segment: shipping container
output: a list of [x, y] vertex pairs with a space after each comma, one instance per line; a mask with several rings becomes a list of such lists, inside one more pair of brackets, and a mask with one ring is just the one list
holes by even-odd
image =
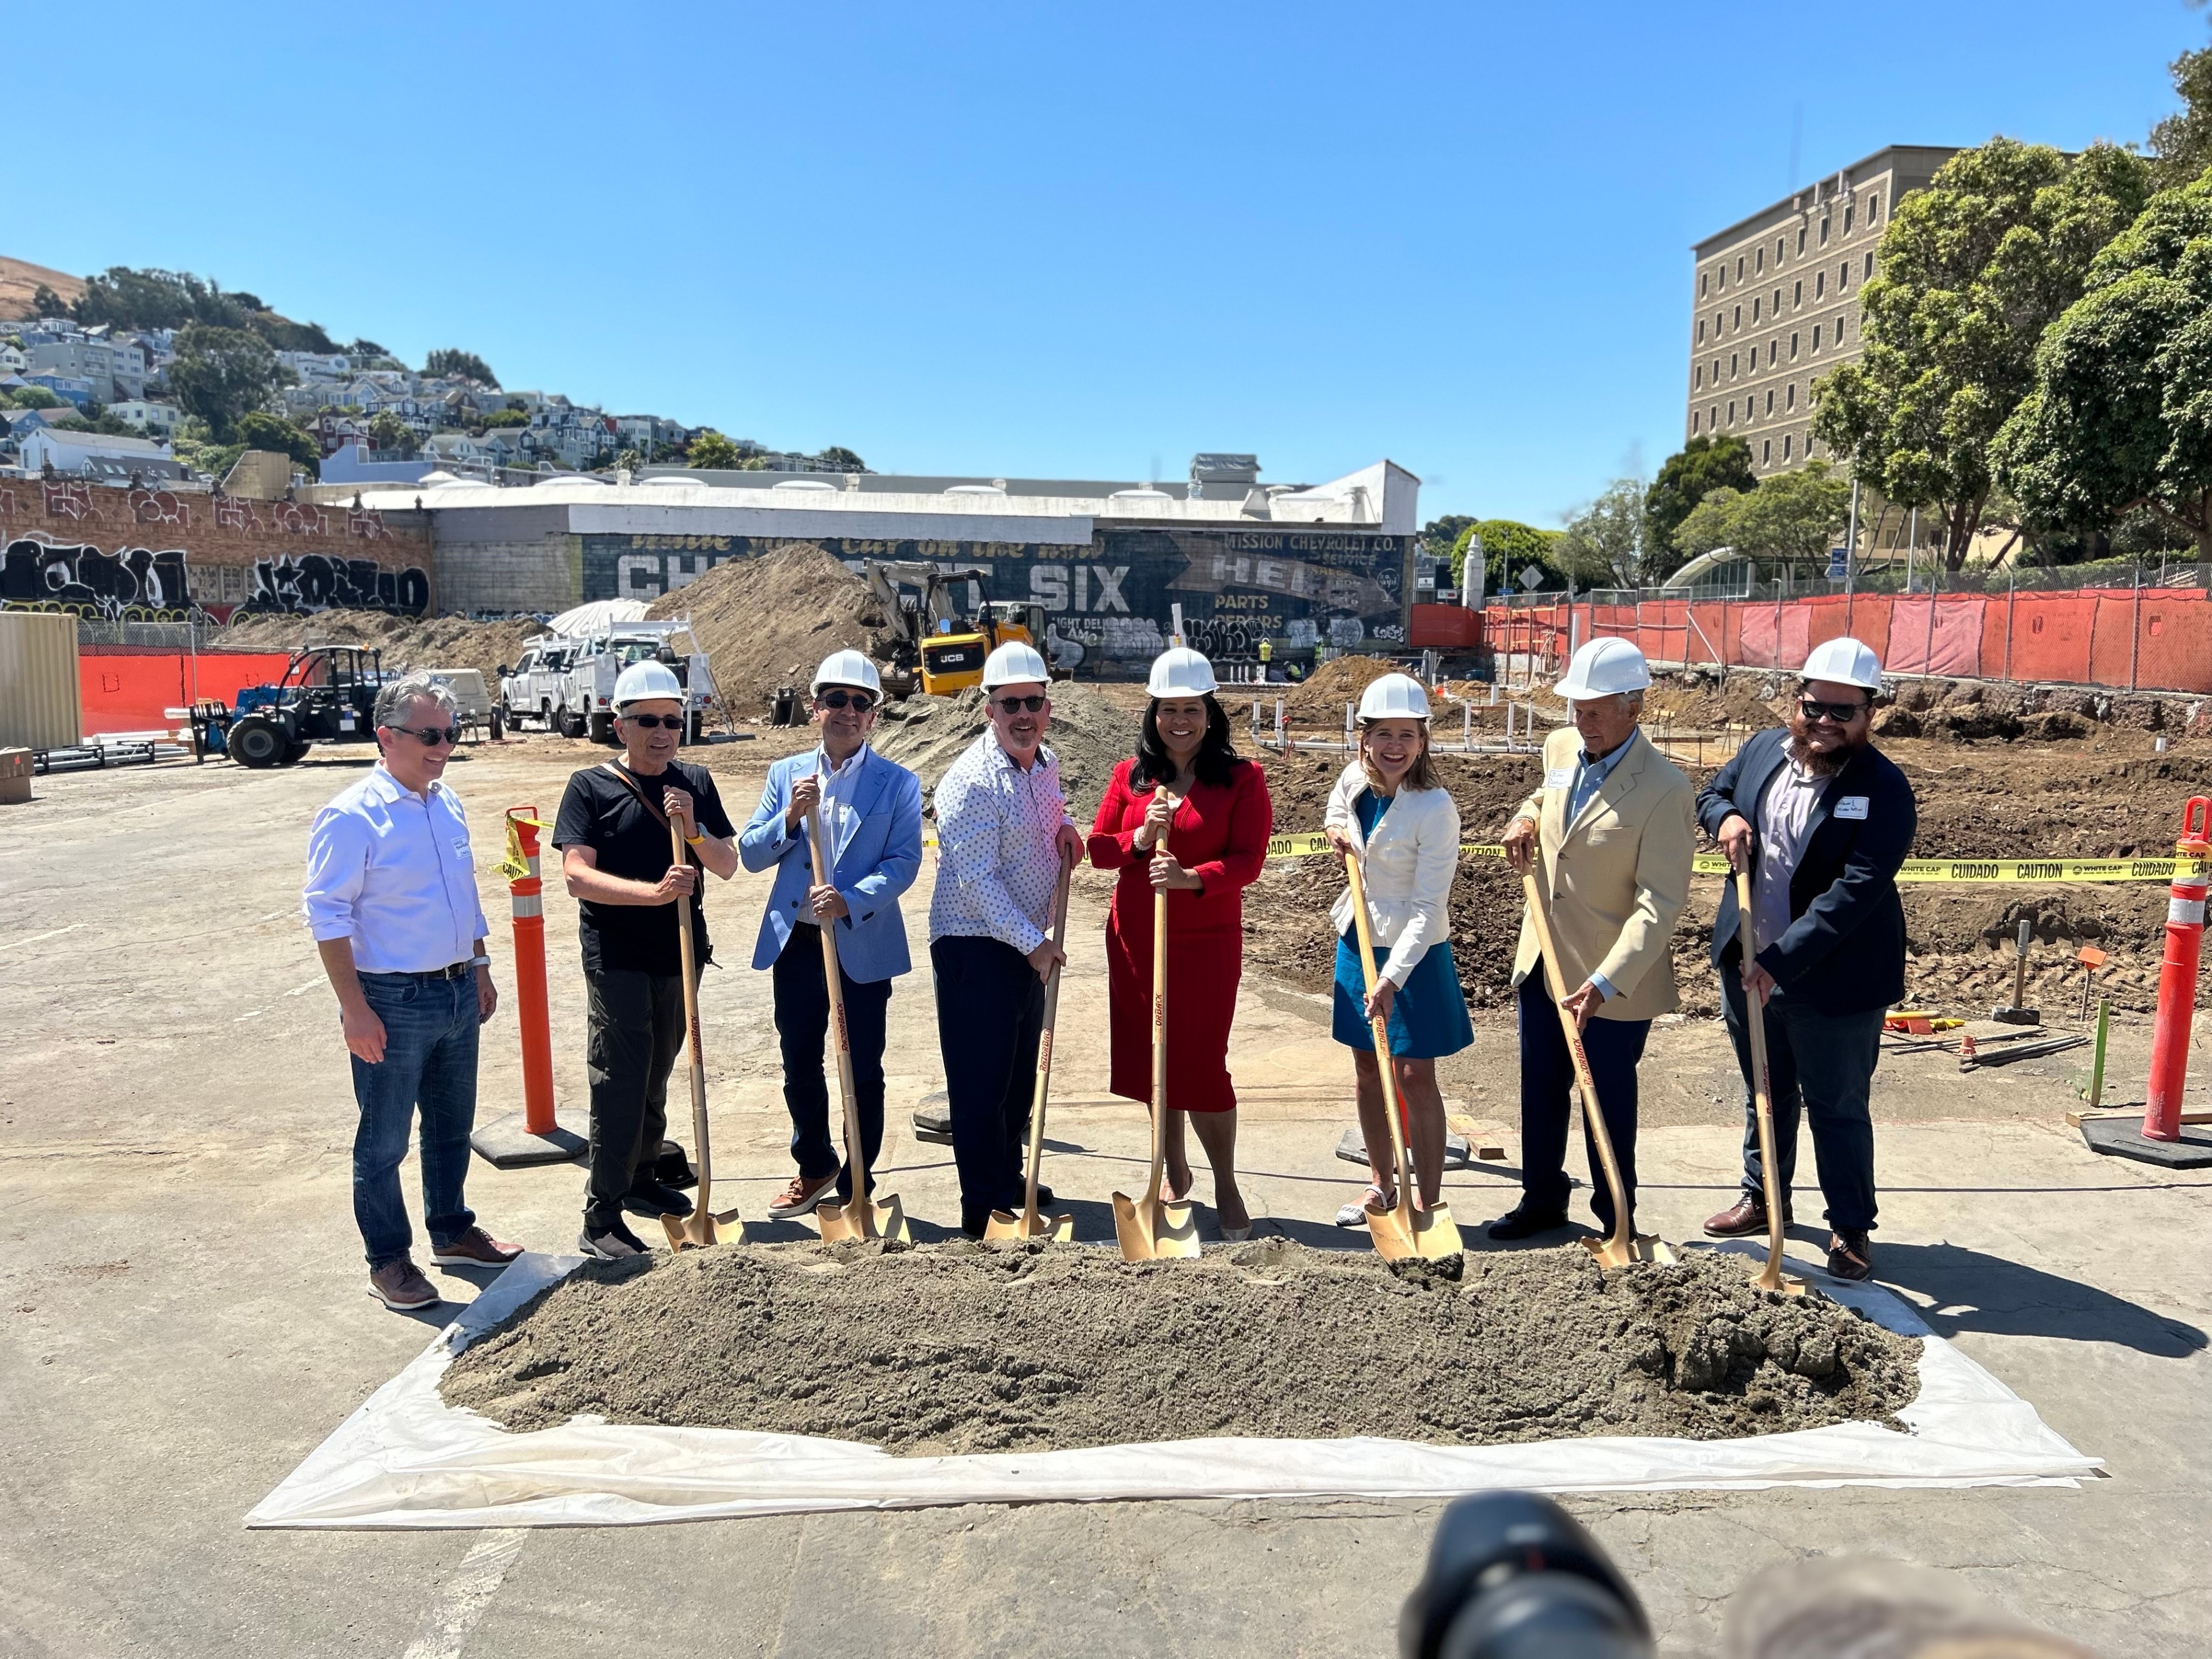
[[72, 746], [82, 740], [76, 617], [67, 614], [0, 610], [0, 747], [56, 748]]

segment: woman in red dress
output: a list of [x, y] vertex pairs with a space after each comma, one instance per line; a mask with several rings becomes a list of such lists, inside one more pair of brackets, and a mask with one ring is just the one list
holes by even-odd
[[1209, 662], [1198, 652], [1178, 646], [1155, 660], [1137, 754], [1117, 765], [1097, 814], [1088, 846], [1097, 868], [1121, 871], [1107, 927], [1112, 1091], [1149, 1103], [1152, 1093], [1152, 921], [1156, 890], [1168, 896], [1166, 1197], [1181, 1200], [1194, 1184], [1182, 1125], [1188, 1114], [1214, 1172], [1216, 1218], [1225, 1240], [1249, 1237], [1252, 1220], [1235, 1179], [1236, 1098], [1225, 1060], [1243, 958], [1242, 890], [1261, 872], [1273, 826], [1271, 805], [1260, 766], [1236, 756]]

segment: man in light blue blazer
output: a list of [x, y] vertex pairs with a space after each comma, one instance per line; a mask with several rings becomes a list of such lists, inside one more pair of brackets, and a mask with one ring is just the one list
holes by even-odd
[[[891, 981], [911, 967], [899, 898], [916, 878], [921, 858], [921, 795], [916, 775], [875, 753], [866, 742], [882, 702], [878, 671], [864, 653], [843, 649], [824, 659], [811, 684], [814, 718], [823, 738], [817, 749], [772, 764], [761, 801], [739, 837], [740, 858], [747, 870], [777, 870], [751, 965], [770, 971], [798, 1174], [768, 1207], [771, 1218], [805, 1216], [833, 1194], [841, 1204], [851, 1200], [851, 1170], [833, 1141], [823, 1055], [830, 1012], [819, 929], [834, 929], [866, 1162], [873, 1171], [884, 1133], [884, 1053]], [[807, 815], [818, 810], [823, 827], [831, 879], [815, 884], [809, 850]]]

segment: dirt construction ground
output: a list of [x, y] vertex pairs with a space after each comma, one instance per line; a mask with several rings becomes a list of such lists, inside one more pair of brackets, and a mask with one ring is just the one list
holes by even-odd
[[[365, 762], [343, 751], [270, 774], [185, 765], [38, 780], [35, 801], [0, 818], [0, 1650], [12, 1656], [497, 1656], [615, 1651], [804, 1655], [860, 1645], [905, 1654], [1337, 1655], [1386, 1651], [1441, 1506], [1416, 1503], [1122, 1504], [843, 1513], [678, 1527], [494, 1533], [246, 1532], [242, 1516], [452, 1315], [393, 1316], [367, 1297], [349, 1198], [353, 1104], [332, 1003], [296, 911], [307, 820]], [[2063, 1121], [2079, 1054], [1962, 1075], [1950, 1054], [1885, 1056], [1875, 1091], [1882, 1209], [1877, 1275], [2108, 1471], [2080, 1488], [1598, 1494], [1569, 1500], [1638, 1586], [1668, 1655], [1708, 1652], [1735, 1587], [1770, 1562], [1841, 1553], [1945, 1567], [1976, 1591], [2111, 1656], [2197, 1654], [2211, 1616], [2208, 1326], [2212, 1326], [2212, 1178], [2093, 1157]], [[1240, 1159], [1261, 1231], [1318, 1249], [1365, 1247], [1328, 1223], [1359, 1177], [1331, 1153], [1347, 1121], [1348, 1059], [1329, 1039], [1320, 998], [1328, 876], [1313, 862], [1273, 868], [1257, 889], [1232, 1060], [1243, 1100]], [[2212, 775], [2193, 736], [2156, 756], [2144, 731], [2039, 745], [1922, 736], [1892, 745], [1923, 790], [1922, 852], [2159, 851], [2187, 793]], [[1987, 936], [2032, 898], [2045, 1012], [2069, 1030], [2079, 989], [2060, 965], [2092, 937], [2115, 949], [2113, 1099], [2140, 1102], [2161, 888], [1930, 889], [1912, 896], [1916, 986], [1944, 1008], [1984, 1012], [2010, 964]], [[720, 1203], [756, 1217], [791, 1172], [767, 979], [745, 967], [766, 879], [744, 876], [709, 893], [721, 962], [702, 993]], [[1643, 1225], [1681, 1241], [1735, 1188], [1738, 1089], [1719, 1025], [1696, 1014], [1656, 1027], [1644, 1066]], [[1079, 883], [1047, 1172], [1087, 1241], [1111, 1239], [1108, 1193], [1141, 1177], [1144, 1113], [1105, 1094], [1102, 879]], [[1479, 1006], [1477, 1044], [1443, 1071], [1455, 1127], [1508, 1157], [1451, 1175], [1445, 1195], [1466, 1224], [1500, 1214], [1516, 1196], [1514, 1040], [1500, 981], [1515, 909], [1504, 884], [1480, 871], [1461, 883], [1462, 973]], [[943, 1083], [926, 969], [893, 996], [886, 1175], [927, 1240], [957, 1215], [949, 1149], [914, 1140], [906, 1110]], [[495, 830], [504, 805], [551, 803], [590, 749], [537, 735], [471, 751], [450, 774], [470, 805], [499, 986], [515, 983]], [[573, 1166], [500, 1173], [477, 1164], [469, 1199], [497, 1233], [545, 1250], [574, 1247], [581, 1183]], [[572, 905], [554, 883], [546, 900], [556, 1079], [564, 1109], [581, 1114], [583, 1000]], [[1453, 763], [1470, 831], [1488, 835], [1518, 786], [1514, 759]], [[512, 1006], [486, 1030], [480, 1113], [518, 1105], [520, 1068]], [[1303, 755], [1273, 769], [1284, 828], [1306, 828], [1339, 758]], [[708, 750], [734, 815], [743, 816], [784, 733]], [[1791, 1250], [1816, 1261], [1822, 1239], [1808, 1150]], [[1686, 935], [1677, 955], [1693, 1006], [1711, 1006], [1711, 984]], [[433, 1272], [454, 1303], [472, 1297], [485, 1275]], [[919, 955], [927, 904], [921, 893], [906, 908]], [[2212, 1055], [2193, 1049], [2192, 1108]]]

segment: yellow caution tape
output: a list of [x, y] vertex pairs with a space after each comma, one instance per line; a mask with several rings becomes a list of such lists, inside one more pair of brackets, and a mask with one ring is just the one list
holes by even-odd
[[[2166, 882], [2212, 872], [2212, 862], [2168, 858], [2042, 860], [1906, 859], [1894, 876], [1898, 882], [1948, 884]], [[1267, 844], [1266, 856], [1269, 860], [1306, 858], [1327, 854], [1332, 849], [1326, 836], [1316, 831], [1273, 836]], [[1724, 854], [1708, 853], [1693, 856], [1692, 872], [1703, 876], [1727, 876], [1730, 869]], [[1505, 849], [1499, 844], [1462, 843], [1459, 851], [1465, 857], [1504, 860]], [[939, 844], [934, 834], [927, 834], [922, 844], [932, 848]]]
[[540, 830], [550, 830], [551, 826], [539, 820], [509, 817], [506, 821], [507, 833], [505, 857], [495, 867], [495, 873], [510, 882], [524, 878], [531, 872], [521, 847], [519, 827], [524, 823]]

